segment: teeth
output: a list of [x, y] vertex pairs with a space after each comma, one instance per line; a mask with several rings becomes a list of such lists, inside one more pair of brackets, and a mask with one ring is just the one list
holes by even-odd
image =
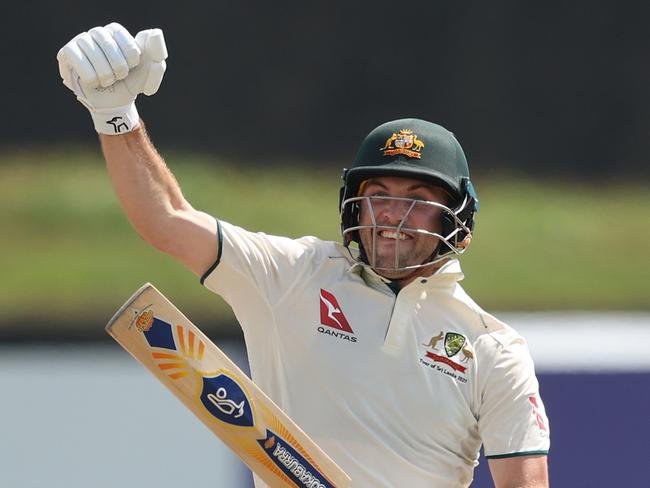
[[384, 238], [396, 239], [403, 240], [404, 240], [408, 237], [403, 233], [399, 233], [386, 230], [382, 230], [384, 231], [380, 231], [380, 236]]

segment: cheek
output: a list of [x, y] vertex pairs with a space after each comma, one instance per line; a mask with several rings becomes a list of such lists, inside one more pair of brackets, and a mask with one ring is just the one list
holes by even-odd
[[426, 209], [426, 210], [414, 213], [411, 217], [409, 224], [413, 227], [435, 232], [439, 232], [442, 227], [441, 217], [442, 215], [442, 211], [437, 209], [434, 210], [430, 209]]

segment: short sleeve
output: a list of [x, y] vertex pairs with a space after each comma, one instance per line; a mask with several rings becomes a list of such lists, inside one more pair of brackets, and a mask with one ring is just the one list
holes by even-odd
[[482, 396], [478, 421], [480, 434], [483, 442], [486, 458], [499, 458], [538, 454], [547, 454], [550, 446], [549, 425], [544, 406], [539, 393], [539, 386], [535, 374], [533, 362], [524, 339], [518, 336], [507, 344], [499, 347], [493, 363], [489, 369]]
[[251, 305], [255, 298], [271, 306], [285, 295], [313, 265], [318, 239], [311, 237], [293, 239], [248, 231], [223, 221], [218, 221], [219, 249], [217, 261], [201, 279], [204, 286], [223, 297], [234, 309], [238, 306], [246, 306], [247, 301]]

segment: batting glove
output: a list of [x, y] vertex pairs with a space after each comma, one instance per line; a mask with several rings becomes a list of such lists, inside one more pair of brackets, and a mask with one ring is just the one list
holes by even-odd
[[138, 94], [143, 93], [148, 96], [155, 94], [161, 83], [166, 67], [167, 51], [162, 30], [158, 29], [144, 30], [136, 34], [135, 38], [122, 26], [116, 22], [102, 27], [96, 27], [78, 35], [60, 49], [57, 55], [59, 69], [64, 85], [74, 92], [78, 100], [90, 111], [97, 133], [113, 135], [128, 132], [138, 127], [140, 120], [135, 105], [135, 100]]

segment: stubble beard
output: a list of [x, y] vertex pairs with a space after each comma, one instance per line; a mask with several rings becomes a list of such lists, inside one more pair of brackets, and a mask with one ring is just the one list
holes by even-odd
[[388, 244], [386, 241], [375, 235], [377, 249], [374, 263], [373, 260], [373, 246], [372, 229], [361, 229], [360, 234], [361, 240], [364, 247], [369, 264], [380, 276], [392, 280], [401, 280], [411, 276], [422, 271], [425, 268], [397, 269], [393, 269], [397, 267], [402, 268], [409, 266], [416, 266], [425, 263], [433, 252], [437, 243], [437, 239], [431, 237], [417, 236], [411, 240], [400, 242], [400, 248], [397, 264], [395, 261], [395, 253], [397, 242], [393, 245]]

